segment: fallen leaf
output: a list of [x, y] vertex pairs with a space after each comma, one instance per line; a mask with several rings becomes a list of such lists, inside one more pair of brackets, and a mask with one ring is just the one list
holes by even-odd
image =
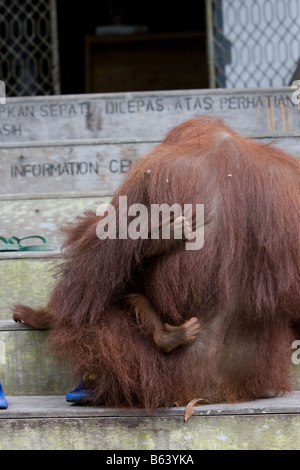
[[194, 411], [194, 406], [197, 402], [204, 401], [205, 401], [204, 399], [200, 398], [194, 398], [188, 403], [185, 409], [184, 420], [186, 421], [193, 415], [195, 410]]

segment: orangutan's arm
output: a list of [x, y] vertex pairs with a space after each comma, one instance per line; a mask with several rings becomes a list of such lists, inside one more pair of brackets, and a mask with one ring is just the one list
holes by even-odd
[[17, 322], [23, 322], [37, 329], [49, 329], [53, 322], [52, 316], [47, 311], [42, 309], [36, 310], [27, 306], [23, 305], [15, 305], [13, 308], [13, 320]]
[[169, 352], [181, 345], [192, 343], [197, 338], [200, 333], [200, 325], [196, 317], [192, 317], [180, 326], [172, 326], [167, 323], [163, 324], [159, 316], [148, 299], [144, 296], [140, 294], [131, 294], [125, 297], [128, 302], [133, 308], [139, 323], [142, 325], [143, 332], [151, 334], [154, 342], [162, 351]]

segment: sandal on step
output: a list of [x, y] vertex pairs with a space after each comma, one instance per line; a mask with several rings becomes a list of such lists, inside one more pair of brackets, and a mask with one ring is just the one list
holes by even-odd
[[[7, 240], [7, 239], [1, 236], [0, 237], [0, 252], [6, 252], [15, 251], [19, 251], [19, 245], [12, 240], [11, 239]], [[1, 243], [2, 242], [4, 243]]]
[[[9, 238], [8, 242], [12, 244], [16, 244], [18, 247], [18, 251], [53, 251], [52, 247], [45, 238], [39, 235], [31, 235], [33, 236], [28, 236], [20, 238], [13, 236]], [[28, 239], [35, 239], [35, 238], [39, 239], [43, 242], [41, 244], [31, 245], [25, 245], [21, 244], [22, 241]]]
[[91, 390], [85, 389], [82, 381], [80, 381], [79, 385], [73, 390], [72, 391], [67, 393], [66, 396], [66, 401], [81, 404], [79, 403], [83, 404], [91, 400], [93, 394]]

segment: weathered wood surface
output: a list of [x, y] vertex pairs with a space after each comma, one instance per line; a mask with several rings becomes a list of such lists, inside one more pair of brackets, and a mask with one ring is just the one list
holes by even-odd
[[[185, 407], [159, 408], [151, 412], [145, 410], [140, 408], [124, 409], [89, 406], [79, 407], [66, 402], [64, 396], [52, 396], [24, 396], [22, 406], [20, 398], [12, 396], [10, 397], [11, 405], [8, 409], [0, 413], [0, 420], [3, 418], [13, 418], [16, 412], [21, 418], [38, 417], [38, 418], [47, 417], [57, 418], [64, 417], [129, 417], [133, 418], [152, 417], [171, 417], [175, 418], [180, 417], [184, 420]], [[300, 391], [296, 391], [285, 396], [237, 403], [228, 403], [197, 405], [194, 408], [194, 415], [186, 422], [191, 422], [195, 416], [200, 416], [250, 415], [271, 414], [300, 413]]]
[[[50, 143], [43, 146], [32, 146], [28, 144], [22, 147], [0, 148], [1, 165], [0, 172], [0, 195], [11, 194], [37, 194], [49, 193], [53, 195], [61, 193], [68, 193], [76, 197], [75, 193], [80, 194], [88, 191], [97, 193], [104, 196], [111, 196], [120, 184], [131, 165], [144, 155], [159, 142], [153, 140], [146, 142], [98, 143], [82, 145], [74, 145], [71, 141], [70, 145], [61, 145], [54, 146]], [[275, 141], [277, 146], [296, 156], [300, 156], [300, 137], [261, 138], [260, 141], [266, 142]]]
[[74, 220], [78, 215], [82, 215], [84, 211], [89, 209], [96, 210], [99, 204], [110, 202], [109, 198], [93, 197], [58, 198], [50, 197], [41, 198], [22, 196], [25, 198], [11, 198], [0, 201], [0, 217], [1, 235], [7, 238], [12, 236], [23, 237], [38, 234], [46, 237], [53, 248], [54, 252], [0, 252], [0, 290], [1, 294], [0, 301], [0, 319], [6, 319], [11, 317], [11, 306], [16, 303], [24, 303], [35, 307], [44, 306], [47, 302], [49, 293], [55, 281], [54, 274], [51, 269], [57, 261], [51, 257], [59, 253], [64, 239], [64, 235], [60, 228], [65, 224]]
[[[67, 392], [69, 387], [73, 388], [76, 385], [69, 375], [68, 368], [57, 362], [56, 358], [47, 350], [47, 331], [35, 330], [28, 326], [23, 324], [16, 323], [11, 320], [0, 320], [0, 377], [5, 390], [8, 395], [31, 395], [62, 394]], [[291, 381], [295, 390], [300, 390], [300, 365], [293, 364], [292, 359], [294, 350], [291, 347], [291, 359], [290, 363], [291, 371]], [[203, 406], [195, 407], [197, 413], [207, 414], [210, 409], [207, 405]], [[236, 405], [223, 405], [222, 411], [230, 413], [232, 409], [236, 410]], [[260, 402], [255, 402], [257, 406], [265, 405], [273, 402], [268, 400], [260, 400]], [[292, 404], [300, 407], [300, 402]], [[277, 405], [282, 402], [276, 401]], [[296, 411], [291, 408], [290, 412]], [[215, 405], [213, 409], [218, 409]]]
[[0, 299], [0, 320], [11, 319], [11, 309], [14, 304], [23, 304], [28, 305], [34, 308], [44, 307], [48, 303], [49, 294], [56, 281], [55, 275], [53, 271], [54, 264], [60, 262], [49, 258], [49, 252], [43, 256], [39, 253], [25, 253], [16, 255], [8, 254], [3, 254], [0, 260], [0, 290], [1, 294]]
[[156, 144], [152, 142], [126, 142], [120, 143], [98, 143], [82, 145], [73, 145], [72, 141], [68, 144], [53, 146], [50, 142], [43, 146], [33, 146], [27, 145], [22, 147], [0, 149], [1, 162], [0, 177], [1, 184], [0, 194], [42, 194], [48, 192], [55, 194], [94, 191], [104, 195], [112, 195], [123, 179], [125, 174], [133, 163]]
[[[64, 239], [64, 235], [61, 229], [67, 222], [73, 222], [76, 217], [82, 215], [85, 211], [90, 209], [96, 211], [98, 205], [108, 203], [111, 198], [97, 197], [95, 196], [85, 197], [75, 194], [79, 197], [55, 198], [55, 195], [49, 195], [46, 197], [41, 197], [35, 196], [29, 197], [25, 195], [18, 197], [7, 198], [3, 200], [0, 199], [0, 223], [1, 231], [0, 235], [8, 238], [12, 236], [22, 237], [39, 234], [47, 238], [48, 241], [55, 251], [60, 251], [61, 245]], [[16, 257], [14, 252], [6, 253], [0, 251], [0, 258]]]
[[283, 398], [270, 399], [235, 405], [211, 405], [195, 408], [195, 413], [188, 421], [184, 423], [184, 408], [160, 409], [149, 415], [143, 410], [117, 410], [89, 407], [78, 407], [65, 403], [65, 396], [25, 397], [8, 396], [9, 409], [0, 411], [0, 449], [65, 450], [176, 450], [198, 450], [203, 449], [214, 450], [298, 450], [300, 439], [300, 401], [299, 392]]
[[225, 119], [228, 124], [240, 132], [250, 135], [273, 135], [282, 133], [289, 135], [299, 131], [300, 116], [298, 107], [292, 102], [292, 87], [262, 89], [215, 89], [172, 91], [101, 94], [69, 95], [39, 97], [7, 98], [6, 105], [0, 105], [1, 140], [3, 146], [5, 142], [54, 141], [101, 139], [112, 139], [145, 138], [151, 137], [161, 140], [169, 129], [186, 119], [198, 114], [206, 114], [219, 116]]
[[197, 114], [207, 114], [222, 117], [233, 129], [250, 136], [268, 140], [275, 139], [281, 147], [299, 156], [300, 118], [299, 106], [292, 103], [292, 89], [288, 87], [274, 89], [210, 90], [200, 90], [102, 94], [12, 98], [8, 98], [6, 105], [0, 105], [0, 157], [2, 162], [0, 172], [0, 194], [18, 194], [69, 193], [89, 191], [96, 191], [100, 194], [110, 196], [120, 183], [131, 164], [139, 158], [150, 148], [159, 143], [170, 129], [181, 122]]
[[42, 418], [36, 419], [30, 418], [8, 419], [1, 423], [0, 434], [0, 450], [120, 450], [134, 451], [146, 450], [169, 451], [183, 450], [187, 456], [188, 451], [199, 450], [299, 450], [300, 434], [299, 436], [300, 420], [299, 414], [288, 414], [281, 415], [240, 416], [206, 417], [196, 418], [188, 424], [182, 424], [182, 418], [124, 418], [120, 417], [112, 418]]
[[65, 393], [77, 385], [71, 378], [66, 367], [61, 364], [57, 360], [48, 350], [46, 341], [48, 332], [46, 331], [35, 330], [25, 326], [16, 324], [7, 327], [5, 322], [0, 321], [0, 373], [1, 381], [5, 389], [5, 394], [18, 395], [46, 395], [51, 394], [55, 395]]

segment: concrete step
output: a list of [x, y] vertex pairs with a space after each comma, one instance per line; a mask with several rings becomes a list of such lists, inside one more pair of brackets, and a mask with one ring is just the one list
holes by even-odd
[[[148, 415], [143, 409], [130, 409], [124, 410], [85, 406], [79, 406], [67, 403], [64, 396], [7, 396], [9, 406], [7, 410], [0, 410], [0, 450], [7, 450], [170, 450], [182, 450], [187, 451], [203, 449], [214, 450], [298, 450], [300, 445], [300, 391], [286, 396], [237, 404], [199, 405], [194, 408], [195, 412], [186, 422], [184, 418], [184, 408], [158, 409]], [[151, 457], [146, 455], [146, 459]]]
[[71, 378], [67, 368], [57, 362], [56, 358], [48, 351], [46, 343], [48, 332], [44, 330], [35, 330], [26, 325], [11, 321], [0, 320], [0, 379], [7, 395], [29, 395], [64, 394], [75, 387], [77, 381]]

